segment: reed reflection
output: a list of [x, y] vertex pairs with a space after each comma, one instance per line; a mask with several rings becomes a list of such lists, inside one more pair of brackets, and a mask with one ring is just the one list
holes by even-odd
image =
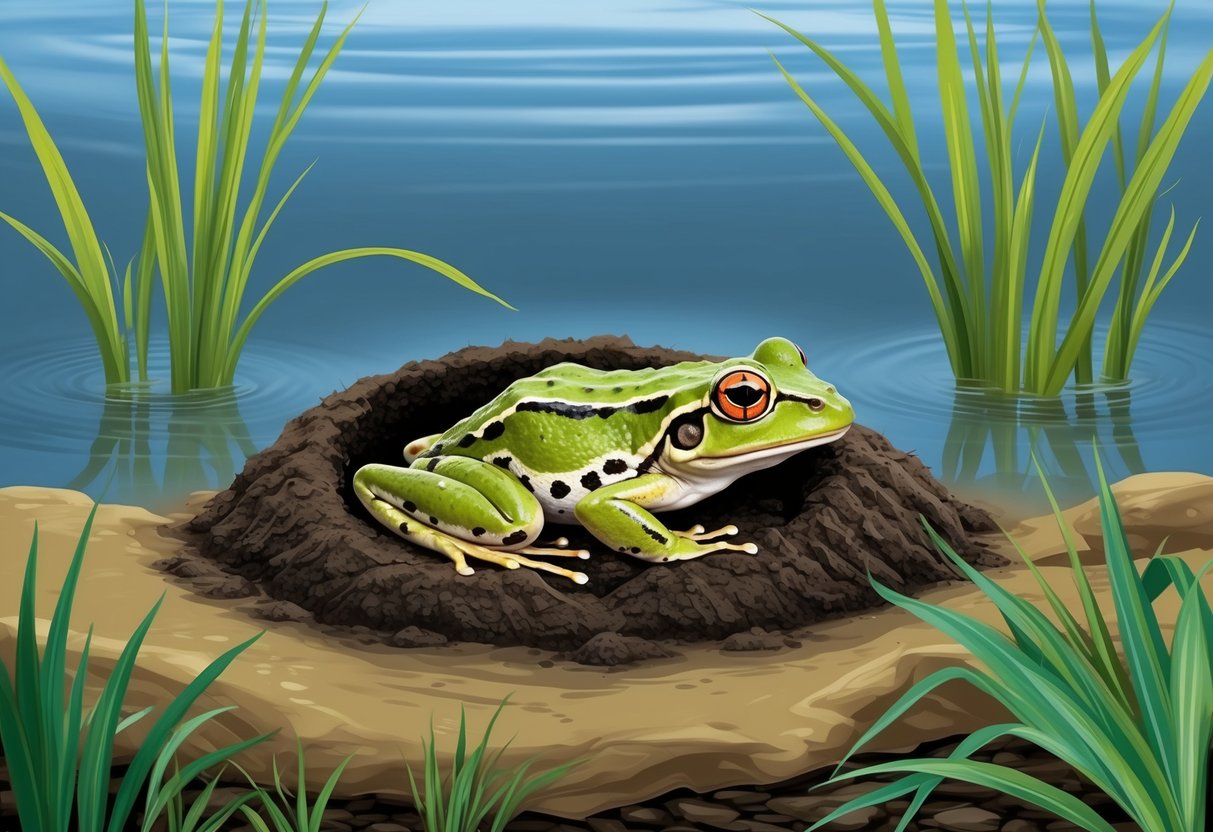
[[127, 502], [154, 507], [174, 502], [192, 491], [221, 489], [230, 484], [237, 470], [257, 449], [239, 409], [234, 390], [229, 389], [182, 395], [153, 394], [137, 386], [109, 388], [91, 447], [86, 463], [66, 487], [84, 491], [108, 502]]
[[1049, 508], [1032, 459], [1038, 462], [1059, 501], [1064, 505], [1089, 500], [1096, 492], [1098, 479], [1091, 450], [1093, 442], [1098, 442], [1104, 465], [1115, 473], [1114, 478], [1145, 472], [1147, 467], [1133, 429], [1130, 391], [1123, 387], [1081, 390], [1066, 399], [1009, 396], [989, 391], [957, 390], [942, 459], [940, 478], [958, 490], [1001, 502], [1009, 498], [1018, 508], [1045, 512]]

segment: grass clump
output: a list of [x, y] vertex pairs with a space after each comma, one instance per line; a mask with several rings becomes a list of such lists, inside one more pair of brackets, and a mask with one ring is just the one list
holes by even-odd
[[306, 791], [306, 764], [301, 740], [297, 736], [296, 741], [297, 777], [294, 797], [283, 784], [275, 756], [272, 763], [274, 794], [256, 786], [251, 794], [256, 796], [270, 819], [268, 823], [263, 817], [249, 806], [242, 806], [240, 810], [248, 822], [258, 832], [319, 832], [324, 813], [330, 798], [353, 755], [348, 756], [332, 771], [313, 802], [309, 803]]
[[313, 803], [309, 804], [307, 797], [307, 766], [303, 758], [303, 741], [295, 737], [295, 758], [297, 763], [294, 799], [284, 785], [278, 770], [278, 756], [273, 759], [274, 779], [274, 795], [254, 783], [255, 788], [251, 793], [261, 800], [261, 805], [269, 816], [269, 822], [246, 805], [240, 808], [250, 826], [259, 832], [319, 832], [325, 809], [353, 754], [340, 762], [325, 781]]
[[[960, 679], [1002, 703], [1016, 721], [987, 727], [967, 736], [947, 759], [912, 759], [885, 763], [835, 775], [833, 782], [863, 775], [897, 773], [905, 776], [847, 803], [814, 825], [813, 830], [850, 811], [913, 795], [897, 830], [904, 829], [937, 784], [947, 777], [998, 790], [1045, 809], [1091, 832], [1114, 832], [1113, 827], [1077, 797], [1016, 770], [967, 758], [999, 737], [1010, 736], [1030, 741], [1072, 766], [1108, 795], [1146, 832], [1205, 832], [1207, 825], [1210, 753], [1213, 735], [1213, 613], [1200, 579], [1213, 567], [1213, 561], [1197, 574], [1179, 557], [1156, 554], [1142, 572], [1137, 571], [1117, 505], [1100, 466], [1099, 499], [1106, 564], [1123, 658], [1117, 647], [1053, 496], [1047, 493], [1065, 538], [1082, 611], [1073, 614], [1022, 550], [1018, 550], [1035, 575], [1056, 621], [971, 567], [928, 527], [936, 546], [996, 604], [1011, 636], [968, 616], [907, 597], [873, 581], [879, 595], [941, 630], [969, 650], [984, 668], [957, 667], [940, 670], [912, 687], [860, 738], [848, 757], [943, 683]], [[1180, 596], [1181, 608], [1169, 646], [1151, 603], [1170, 588]]]
[[[68, 282], [85, 311], [99, 347], [107, 384], [131, 382], [130, 353], [134, 347], [140, 380], [146, 381], [154, 274], [159, 273], [167, 316], [173, 393], [230, 385], [251, 328], [280, 295], [305, 277], [329, 265], [370, 256], [387, 256], [417, 263], [474, 292], [511, 307], [450, 264], [420, 252], [391, 247], [365, 247], [339, 250], [310, 259], [277, 280], [241, 319], [240, 313], [258, 252], [273, 223], [311, 167], [303, 170], [266, 214], [270, 178], [284, 146], [342, 48], [357, 18], [347, 25], [310, 73], [308, 68], [325, 19], [328, 3], [323, 3], [287, 81], [259, 163], [252, 161], [250, 143], [266, 47], [266, 8], [264, 0], [247, 0], [227, 70], [223, 70], [223, 2], [217, 0], [214, 24], [205, 59], [194, 168], [192, 217], [188, 224], [178, 153], [168, 51], [168, 15], [165, 11], [157, 78], [144, 1], [135, 0], [134, 31], [136, 88], [145, 143], [149, 205], [141, 249], [121, 274], [99, 237], [64, 160], [34, 106], [2, 59], [0, 78], [15, 99], [28, 136], [46, 177], [68, 235], [70, 257], [28, 226], [2, 212], [0, 217], [42, 252]], [[251, 186], [244, 181], [246, 168], [254, 171]], [[249, 194], [241, 209], [240, 194]]]
[[157, 601], [130, 637], [92, 707], [85, 710], [84, 697], [92, 635], [90, 626], [77, 667], [68, 671], [66, 660], [70, 616], [90, 530], [96, 511], [95, 505], [81, 532], [49, 626], [43, 652], [38, 649], [35, 612], [38, 530], [35, 526], [22, 588], [13, 668], [0, 659], [0, 737], [22, 828], [47, 832], [118, 832], [125, 829], [140, 793], [145, 794], [143, 829], [148, 831], [167, 809], [171, 818], [182, 821], [173, 832], [216, 829], [244, 803], [244, 797], [231, 801], [203, 822], [207, 794], [182, 814], [181, 792], [192, 779], [270, 736], [263, 735], [219, 748], [166, 775], [178, 749], [193, 732], [232, 707], [217, 708], [182, 721], [201, 694], [259, 635], [234, 647], [207, 666], [156, 718], [127, 768], [111, 800], [114, 737], [151, 714], [150, 707], [124, 717], [122, 711], [135, 660], [164, 596]]
[[500, 768], [497, 763], [510, 742], [489, 757], [487, 749], [492, 730], [510, 696], [504, 698], [490, 719], [480, 743], [468, 754], [466, 715], [461, 705], [459, 729], [449, 774], [445, 779], [439, 771], [437, 744], [432, 719], [428, 744], [423, 738], [424, 770], [423, 790], [419, 789], [410, 765], [407, 770], [411, 791], [426, 832], [481, 832], [484, 818], [493, 815], [486, 832], [501, 832], [531, 794], [559, 779], [581, 761], [576, 760], [528, 777], [528, 771], [537, 758], [530, 758], [513, 770]]
[[[1110, 71], [1093, 1], [1090, 27], [1100, 95], [1085, 125], [1079, 122], [1074, 87], [1064, 52], [1049, 23], [1044, 0], [1037, 0], [1038, 24], [1009, 100], [1004, 89], [991, 5], [987, 4], [983, 50], [967, 5], [962, 0], [963, 22], [976, 90], [988, 181], [983, 184], [961, 59], [948, 0], [934, 0], [937, 72], [955, 215], [955, 236], [927, 176], [885, 0], [872, 0], [892, 108], [852, 70], [818, 42], [767, 16], [815, 53], [840, 78], [873, 117], [910, 176], [930, 225], [930, 244], [922, 244], [887, 185], [851, 139], [777, 59], [778, 70], [847, 156], [898, 232], [922, 275], [957, 381], [1008, 391], [1057, 396], [1072, 375], [1079, 384], [1093, 383], [1091, 336], [1099, 308], [1119, 269], [1121, 279], [1104, 358], [1104, 378], [1124, 380], [1147, 317], [1188, 254], [1196, 229], [1194, 225], [1180, 251], [1165, 266], [1174, 224], [1174, 212], [1151, 258], [1147, 257], [1152, 213], [1162, 194], [1162, 179], [1194, 112], [1213, 78], [1213, 49], [1208, 52], [1184, 86], [1163, 122], [1155, 128], [1171, 8], [1166, 11], [1113, 75]], [[1015, 119], [1036, 42], [1042, 41], [1050, 64], [1065, 177], [1052, 210], [1043, 256], [1029, 281], [1029, 240], [1040, 194], [1036, 173], [1045, 131], [1043, 120], [1016, 186]], [[1122, 192], [1112, 220], [1091, 262], [1085, 216], [1092, 185], [1110, 143]], [[1155, 48], [1155, 66], [1141, 118], [1132, 168], [1128, 165], [1119, 121], [1134, 81]], [[1058, 344], [1061, 300], [1068, 268], [1072, 268], [1077, 304]], [[1027, 340], [1021, 336], [1026, 305], [1030, 313]], [[934, 264], [925, 252], [935, 249]]]

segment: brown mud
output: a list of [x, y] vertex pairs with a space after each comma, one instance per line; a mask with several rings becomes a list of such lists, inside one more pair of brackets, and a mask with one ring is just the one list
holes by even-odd
[[739, 526], [738, 540], [758, 543], [759, 554], [722, 553], [672, 565], [651, 565], [605, 549], [578, 526], [558, 527], [576, 546], [590, 549], [593, 557], [576, 565], [591, 577], [585, 587], [546, 573], [481, 566], [473, 576], [459, 576], [446, 558], [398, 538], [370, 519], [348, 487], [355, 469], [367, 462], [401, 463], [401, 450], [409, 440], [443, 430], [500, 392], [510, 382], [565, 360], [601, 369], [634, 369], [702, 358], [688, 353], [636, 346], [622, 337], [463, 349], [438, 360], [410, 363], [394, 373], [362, 379], [288, 423], [277, 443], [251, 458], [231, 486], [176, 531], [188, 545], [161, 565], [206, 597], [258, 597], [263, 618], [344, 626], [393, 646], [427, 646], [450, 641], [563, 650], [560, 657], [590, 665], [615, 665], [672, 655], [659, 641], [722, 643], [729, 650], [760, 650], [783, 646], [786, 632], [878, 605], [868, 575], [903, 593], [957, 578], [955, 570], [933, 547], [919, 521], [920, 514], [967, 560], [985, 568], [1006, 563], [978, 536], [996, 528], [987, 513], [953, 497], [914, 456], [895, 449], [880, 435], [857, 424], [842, 440], [804, 452], [774, 468], [747, 476], [710, 500], [661, 517], [671, 528]]

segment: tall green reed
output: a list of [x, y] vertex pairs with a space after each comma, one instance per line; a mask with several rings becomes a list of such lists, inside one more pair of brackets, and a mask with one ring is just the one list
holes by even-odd
[[[1085, 125], [1079, 123], [1074, 87], [1064, 52], [1049, 23], [1044, 0], [1037, 0], [1038, 24], [1008, 102], [991, 8], [987, 3], [983, 52], [967, 3], [962, 8], [987, 166], [983, 185], [963, 68], [948, 0], [934, 0], [937, 75], [954, 210], [955, 237], [923, 166], [913, 114], [884, 0], [872, 0], [892, 109], [853, 71], [817, 41], [763, 14], [814, 52], [865, 106], [905, 167], [926, 213], [936, 262], [932, 262], [893, 193], [854, 142], [777, 59], [783, 77], [844, 152], [899, 233], [923, 279], [956, 379], [961, 383], [1043, 395], [1058, 395], [1072, 375], [1082, 385], [1093, 382], [1091, 338], [1099, 308], [1118, 270], [1122, 275], [1102, 372], [1109, 381], [1126, 377], [1147, 316], [1187, 256], [1197, 228], [1164, 271], [1174, 215], [1156, 249], [1144, 283], [1141, 278], [1150, 236], [1150, 221], [1167, 167], [1213, 76], [1213, 50], [1209, 51], [1189, 79], [1162, 124], [1154, 129], [1171, 7], [1112, 75], [1092, 2], [1091, 31], [1100, 95]], [[1036, 176], [1046, 127], [1043, 120], [1016, 186], [1014, 124], [1036, 42], [1043, 41], [1051, 67], [1065, 176], [1054, 204], [1042, 261], [1035, 266], [1035, 288], [1030, 284], [1029, 244], [1036, 204], [1044, 199]], [[1122, 194], [1091, 265], [1085, 213], [1108, 144], [1112, 142]], [[1127, 169], [1119, 123], [1134, 79], [1157, 44], [1158, 52], [1138, 134], [1135, 167]], [[1073, 271], [1077, 302], [1059, 345], [1060, 306], [1069, 267]], [[1029, 334], [1022, 338], [1025, 306], [1029, 309]]]
[[[958, 680], [999, 701], [1014, 720], [980, 729], [964, 739], [947, 759], [903, 759], [834, 775], [834, 781], [875, 774], [899, 773], [906, 775], [848, 802], [813, 826], [814, 830], [856, 809], [912, 795], [897, 830], [904, 830], [932, 791], [946, 777], [1005, 792], [1093, 832], [1114, 832], [1112, 826], [1078, 798], [1027, 774], [995, 764], [970, 760], [969, 756], [1002, 736], [1030, 741], [1072, 766], [1111, 798], [1146, 832], [1204, 832], [1207, 828], [1210, 753], [1213, 746], [1213, 609], [1201, 581], [1213, 567], [1213, 560], [1196, 574], [1183, 559], [1157, 553], [1139, 573], [1119, 511], [1100, 465], [1099, 500], [1105, 561], [1121, 651], [1110, 630], [1111, 615], [1099, 603], [1053, 494], [1045, 488], [1065, 540], [1080, 604], [1072, 611], [1025, 553], [1018, 551], [1038, 581], [1052, 618], [969, 565], [927, 526], [935, 545], [996, 605], [1010, 635], [962, 613], [904, 596], [874, 581], [878, 594], [955, 639], [980, 663], [980, 669], [964, 666], [939, 670], [911, 688], [857, 741], [848, 758], [942, 684]], [[1169, 645], [1152, 602], [1171, 588], [1182, 602]]]
[[[135, 0], [135, 77], [145, 145], [149, 204], [141, 248], [121, 274], [99, 237], [64, 160], [30, 100], [1, 59], [0, 76], [14, 98], [64, 223], [73, 256], [69, 257], [29, 227], [4, 212], [0, 217], [40, 250], [68, 282], [85, 311], [100, 349], [107, 384], [130, 382], [130, 351], [135, 350], [139, 379], [146, 382], [154, 278], [158, 271], [166, 308], [173, 393], [231, 385], [250, 330], [278, 297], [308, 275], [336, 263], [383, 255], [419, 264], [471, 291], [513, 308], [450, 264], [420, 252], [384, 246], [343, 249], [309, 259], [279, 279], [240, 317], [256, 258], [271, 227], [312, 166], [300, 173], [266, 214], [271, 175], [287, 141], [345, 43], [357, 17], [347, 25], [310, 73], [308, 69], [327, 14], [325, 2], [304, 43], [286, 84], [259, 163], [251, 161], [251, 138], [266, 49], [266, 0], [247, 0], [226, 72], [223, 68], [223, 2], [217, 0], [214, 24], [205, 59], [194, 161], [192, 219], [188, 222], [178, 153], [168, 50], [168, 13], [165, 9], [158, 66], [154, 67], [144, 0]], [[253, 170], [251, 187], [245, 180], [246, 167]], [[241, 208], [241, 194], [247, 192], [247, 203]]]
[[[89, 674], [92, 627], [88, 630], [77, 666], [69, 671], [66, 660], [70, 618], [91, 527], [97, 510], [95, 505], [83, 526], [52, 616], [42, 652], [38, 648], [35, 608], [39, 547], [37, 526], [33, 534], [20, 599], [13, 668], [0, 658], [0, 734], [21, 826], [39, 832], [120, 832], [126, 828], [140, 793], [145, 793], [144, 830], [168, 808], [179, 803], [181, 793], [193, 778], [270, 736], [262, 735], [219, 748], [201, 756], [166, 777], [168, 766], [185, 740], [206, 723], [233, 708], [224, 706], [184, 719], [196, 701], [237, 656], [255, 642], [259, 635], [230, 649], [203, 669], [160, 713], [144, 737], [111, 797], [115, 737], [152, 713], [152, 706], [123, 717], [125, 699], [138, 653], [164, 598], [159, 599], [130, 636], [91, 708], [85, 709], [85, 684]], [[244, 801], [237, 799], [218, 809], [211, 817], [229, 817]], [[192, 807], [187, 817], [198, 823], [206, 803]]]

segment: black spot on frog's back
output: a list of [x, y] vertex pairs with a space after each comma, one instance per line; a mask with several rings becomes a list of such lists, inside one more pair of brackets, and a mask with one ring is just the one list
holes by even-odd
[[615, 458], [606, 460], [603, 466], [603, 472], [608, 475], [621, 474], [628, 470], [628, 465], [624, 460]]
[[550, 492], [553, 498], [557, 499], [561, 499], [568, 495], [571, 491], [570, 485], [560, 480], [556, 480], [551, 483]]

